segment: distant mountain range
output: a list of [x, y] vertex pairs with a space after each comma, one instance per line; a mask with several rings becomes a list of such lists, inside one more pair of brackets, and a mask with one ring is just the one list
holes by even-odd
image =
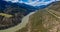
[[22, 4], [18, 3], [7, 2], [2, 0], [0, 0], [0, 11], [2, 11], [8, 7], [12, 5], [15, 6], [19, 6], [19, 7], [27, 10], [26, 13], [27, 14], [36, 10], [45, 8], [51, 4], [47, 5], [42, 5], [38, 7], [36, 7], [38, 6], [34, 7], [30, 5], [27, 5], [23, 3]]
[[1, 0], [0, 1], [0, 5], [1, 3], [0, 7], [2, 7], [0, 9], [7, 8], [5, 7], [8, 6], [12, 4], [17, 5], [25, 9], [34, 10], [38, 9], [39, 8], [44, 8], [45, 6], [46, 5], [42, 5], [39, 7], [34, 7], [30, 5], [26, 5], [25, 3], [19, 4], [21, 3], [16, 3], [8, 2]]

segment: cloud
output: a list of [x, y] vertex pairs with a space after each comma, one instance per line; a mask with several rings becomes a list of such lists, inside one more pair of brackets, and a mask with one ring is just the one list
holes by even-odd
[[[24, 3], [28, 5], [35, 6], [47, 5], [52, 2], [57, 1], [55, 0], [48, 0], [50, 1], [44, 0], [39, 1], [41, 0], [36, 0], [33, 2], [32, 0], [31, 2], [27, 0], [27, 2], [23, 2], [23, 0], [4, 0], [8, 2], [11, 1], [13, 3], [18, 3], [16, 2], [20, 3]], [[25, 1], [26, 0], [24, 0], [24, 1]], [[45, 1], [47, 2], [44, 2]]]
[[4, 0], [8, 2], [11, 1], [9, 2], [15, 3], [19, 1], [20, 0]]

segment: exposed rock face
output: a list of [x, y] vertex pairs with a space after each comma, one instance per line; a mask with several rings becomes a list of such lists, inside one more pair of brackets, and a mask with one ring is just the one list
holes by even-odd
[[[33, 32], [60, 32], [60, 2], [57, 2], [50, 5], [50, 6], [45, 9], [40, 10], [34, 14], [30, 16], [30, 17], [29, 21], [28, 26], [27, 26], [24, 28], [16, 32], [21, 32], [19, 31], [24, 32], [28, 32], [26, 31]], [[30, 23], [30, 24], [29, 25], [29, 23]], [[30, 27], [30, 28], [29, 29], [29, 27]]]
[[[4, 16], [0, 15], [0, 30], [6, 29], [10, 27], [16, 26], [17, 24], [21, 23], [23, 16], [24, 18], [24, 13], [26, 10], [21, 8], [18, 6], [12, 7], [14, 6], [9, 6], [11, 7], [7, 7], [4, 11], [0, 11], [0, 13], [4, 13], [4, 15]], [[12, 17], [11, 17], [7, 18], [9, 17], [6, 15], [5, 14], [12, 15]], [[4, 17], [6, 16], [7, 16], [8, 17]]]

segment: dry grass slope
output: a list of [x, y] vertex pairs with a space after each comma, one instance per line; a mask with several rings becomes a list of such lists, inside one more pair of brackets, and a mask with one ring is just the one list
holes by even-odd
[[[27, 26], [15, 32], [60, 32], [60, 19], [54, 16], [56, 12], [57, 15], [56, 16], [60, 15], [58, 14], [59, 12], [57, 11], [60, 11], [59, 8], [60, 10], [60, 2], [56, 2], [58, 3], [53, 4], [49, 7], [48, 8], [48, 9], [39, 10], [39, 11], [34, 14], [30, 16], [29, 23], [26, 25]], [[50, 10], [52, 10], [50, 14], [48, 11]], [[56, 5], [57, 5], [57, 6], [56, 7]], [[57, 8], [58, 8], [58, 9], [57, 10]], [[54, 15], [53, 16], [53, 14], [54, 14]]]

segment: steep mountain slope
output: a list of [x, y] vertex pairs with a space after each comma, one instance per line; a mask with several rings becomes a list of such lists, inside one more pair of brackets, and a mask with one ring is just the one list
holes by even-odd
[[[60, 32], [60, 18], [58, 18], [58, 15], [60, 15], [60, 12], [57, 12], [60, 11], [59, 9], [60, 9], [59, 7], [60, 7], [60, 2], [56, 2], [56, 3], [51, 4], [52, 5], [44, 9], [40, 10], [34, 14], [30, 16], [29, 23], [26, 25], [27, 26], [19, 30], [17, 32]], [[57, 9], [58, 8], [58, 9]], [[60, 16], [59, 17], [60, 17]]]

